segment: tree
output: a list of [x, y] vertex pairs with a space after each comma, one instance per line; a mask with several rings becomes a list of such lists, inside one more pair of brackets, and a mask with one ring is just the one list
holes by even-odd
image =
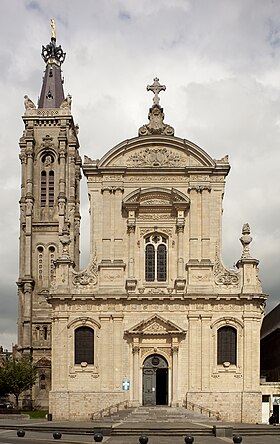
[[18, 401], [20, 394], [26, 390], [30, 389], [35, 384], [36, 380], [36, 368], [32, 361], [29, 357], [22, 357], [19, 359], [11, 358], [7, 358], [2, 368], [0, 368], [0, 392], [2, 391], [15, 396], [16, 401], [16, 405], [18, 408]]

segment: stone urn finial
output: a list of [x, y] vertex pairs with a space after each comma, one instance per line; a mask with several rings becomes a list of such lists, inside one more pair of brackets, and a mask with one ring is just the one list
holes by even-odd
[[252, 241], [252, 237], [250, 235], [250, 227], [248, 223], [245, 223], [242, 228], [242, 235], [240, 239], [240, 241], [243, 247], [243, 251], [242, 254], [241, 259], [248, 258], [250, 258], [249, 246]]

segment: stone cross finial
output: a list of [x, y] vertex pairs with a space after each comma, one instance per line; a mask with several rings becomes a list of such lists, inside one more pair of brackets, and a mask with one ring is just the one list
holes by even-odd
[[160, 85], [158, 77], [154, 78], [154, 83], [151, 85], [147, 85], [147, 91], [151, 91], [154, 93], [153, 104], [155, 105], [159, 105], [159, 101], [160, 101], [159, 95], [158, 95], [160, 91], [164, 91], [166, 90], [166, 86], [164, 85]]

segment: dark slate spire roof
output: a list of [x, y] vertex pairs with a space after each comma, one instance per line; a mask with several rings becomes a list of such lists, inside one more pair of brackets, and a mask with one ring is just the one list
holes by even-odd
[[61, 104], [65, 97], [63, 87], [63, 82], [61, 74], [61, 66], [65, 59], [66, 54], [63, 51], [60, 45], [56, 47], [56, 38], [55, 31], [54, 22], [55, 21], [51, 20], [51, 24], [52, 30], [51, 39], [50, 43], [46, 47], [42, 45], [42, 52], [41, 54], [46, 64], [46, 69], [44, 74], [43, 83], [39, 100], [38, 104], [38, 108], [59, 108]]

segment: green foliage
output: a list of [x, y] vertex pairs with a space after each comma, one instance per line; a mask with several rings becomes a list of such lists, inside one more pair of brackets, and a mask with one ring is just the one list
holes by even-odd
[[2, 390], [7, 394], [12, 394], [15, 395], [17, 407], [18, 405], [18, 399], [21, 393], [26, 390], [30, 389], [35, 383], [36, 379], [36, 368], [32, 361], [29, 357], [22, 357], [19, 359], [9, 358], [5, 361], [4, 365], [0, 370], [0, 394]]

